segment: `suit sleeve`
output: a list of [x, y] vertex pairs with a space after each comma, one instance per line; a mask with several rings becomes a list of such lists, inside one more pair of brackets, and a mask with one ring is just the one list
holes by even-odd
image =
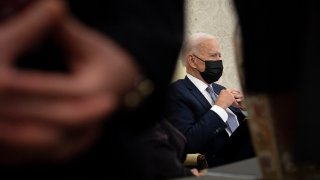
[[166, 112], [166, 118], [178, 129], [186, 136], [187, 140], [187, 148], [188, 152], [193, 153], [199, 152], [202, 146], [209, 142], [212, 142], [212, 139], [219, 133], [224, 130], [227, 126], [220, 117], [219, 115], [209, 109], [205, 112], [203, 114], [198, 120], [195, 114], [196, 109], [193, 107], [195, 102], [191, 102], [190, 98], [186, 97], [174, 89], [170, 94], [168, 102], [168, 109]]

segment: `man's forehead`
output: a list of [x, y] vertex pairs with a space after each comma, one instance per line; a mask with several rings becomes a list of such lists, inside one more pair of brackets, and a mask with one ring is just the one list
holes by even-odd
[[200, 46], [198, 46], [200, 51], [204, 51], [208, 52], [213, 51], [213, 52], [220, 51], [220, 47], [217, 41], [211, 40], [207, 40], [209, 41], [203, 41], [203, 42], [198, 45]]

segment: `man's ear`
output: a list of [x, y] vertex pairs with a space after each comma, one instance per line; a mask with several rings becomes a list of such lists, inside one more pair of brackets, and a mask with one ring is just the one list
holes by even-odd
[[191, 55], [188, 55], [187, 58], [187, 63], [188, 63], [190, 67], [195, 68], [196, 68], [195, 58]]

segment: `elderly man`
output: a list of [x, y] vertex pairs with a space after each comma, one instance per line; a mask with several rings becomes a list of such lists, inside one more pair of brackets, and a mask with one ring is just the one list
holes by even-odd
[[170, 122], [186, 136], [187, 140], [187, 153], [201, 153], [206, 155], [209, 167], [220, 165], [254, 156], [253, 150], [245, 119], [244, 110], [243, 96], [240, 91], [228, 89], [218, 84], [214, 83], [221, 77], [223, 70], [223, 66], [221, 58], [221, 53], [218, 41], [211, 35], [203, 33], [195, 33], [185, 42], [182, 53], [187, 74], [185, 79], [178, 80], [171, 85], [168, 100], [168, 108], [166, 115]]

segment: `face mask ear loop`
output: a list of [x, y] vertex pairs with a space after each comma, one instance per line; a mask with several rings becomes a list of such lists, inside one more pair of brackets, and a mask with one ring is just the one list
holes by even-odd
[[200, 58], [194, 54], [192, 54], [193, 56], [202, 61], [204, 62], [206, 61]]

